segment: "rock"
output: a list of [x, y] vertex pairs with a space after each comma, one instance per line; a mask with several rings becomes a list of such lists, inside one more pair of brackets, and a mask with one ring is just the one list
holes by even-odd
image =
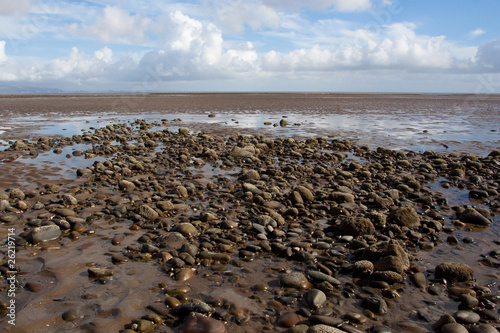
[[186, 320], [178, 329], [178, 333], [225, 333], [226, 329], [225, 325], [221, 322], [215, 319], [196, 312], [191, 312]]
[[306, 300], [307, 302], [311, 308], [316, 308], [321, 306], [325, 303], [327, 299], [326, 296], [323, 291], [316, 289], [312, 289], [307, 293]]
[[42, 290], [43, 289], [43, 285], [39, 283], [33, 282], [27, 282], [25, 285], [25, 289], [26, 289], [32, 292], [38, 292]]
[[458, 323], [466, 324], [468, 325], [477, 323], [480, 319], [480, 315], [472, 311], [464, 310], [460, 310], [455, 313], [454, 316]]
[[209, 314], [213, 313], [214, 309], [211, 306], [204, 302], [198, 301], [182, 304], [178, 306], [173, 309], [175, 313], [181, 316], [185, 316], [191, 313], [198, 313]]
[[430, 331], [423, 327], [419, 324], [411, 321], [401, 321], [396, 323], [393, 327], [395, 330], [395, 332], [408, 333], [430, 333], [428, 332]]
[[427, 288], [428, 284], [428, 282], [426, 278], [424, 273], [420, 272], [415, 272], [417, 273], [413, 273], [410, 277], [411, 281], [413, 282], [416, 287], [423, 289]]
[[55, 213], [61, 216], [66, 217], [72, 217], [77, 215], [75, 211], [71, 209], [65, 208], [59, 208], [55, 210]]
[[387, 304], [383, 298], [376, 296], [371, 296], [364, 299], [363, 299], [360, 306], [371, 311], [376, 314], [381, 315], [385, 314], [388, 312], [388, 308]]
[[178, 129], [178, 132], [183, 135], [188, 136], [190, 132], [189, 129], [181, 127], [181, 128]]
[[52, 225], [48, 225], [37, 227], [31, 230], [26, 237], [28, 241], [34, 244], [52, 240], [60, 237], [62, 233], [60, 227], [54, 224]]
[[320, 325], [315, 325], [311, 327], [310, 326], [306, 333], [346, 333], [346, 332], [337, 328], [330, 326], [322, 324], [318, 324]]
[[369, 318], [362, 314], [356, 313], [347, 313], [345, 316], [346, 319], [350, 322], [356, 324], [361, 325], [365, 323], [369, 320]]
[[236, 146], [231, 150], [230, 155], [236, 157], [253, 157], [255, 154], [255, 150], [251, 148], [247, 147], [243, 148]]
[[176, 276], [177, 281], [183, 282], [186, 281], [190, 280], [195, 274], [195, 270], [191, 268], [187, 267], [180, 269]]
[[460, 213], [459, 217], [458, 217], [461, 222], [473, 224], [478, 225], [484, 225], [482, 226], [490, 225], [492, 222], [480, 213], [475, 209], [471, 207], [467, 207], [462, 213]]
[[180, 233], [184, 235], [193, 236], [197, 235], [198, 232], [196, 228], [190, 223], [186, 223], [188, 222], [184, 223], [180, 223], [175, 225], [173, 229], [175, 231]]
[[458, 262], [444, 262], [435, 267], [435, 278], [444, 278], [451, 281], [457, 281], [461, 282], [475, 279], [474, 278], [474, 271], [471, 267], [466, 264]]
[[78, 203], [78, 201], [73, 195], [69, 194], [65, 194], [62, 196], [63, 202], [67, 205], [77, 205]]
[[78, 177], [84, 177], [88, 176], [92, 174], [92, 171], [90, 169], [86, 168], [81, 168], [77, 169], [76, 173]]
[[395, 256], [399, 258], [403, 266], [403, 270], [406, 271], [410, 267], [410, 263], [408, 255], [404, 249], [397, 242], [391, 241], [374, 244], [364, 250], [362, 255], [361, 259], [367, 260], [375, 262], [382, 258], [389, 256]]
[[149, 206], [145, 204], [143, 204], [137, 209], [137, 213], [148, 220], [152, 221], [156, 220], [159, 216], [159, 214], [153, 209]]
[[300, 290], [308, 289], [310, 287], [310, 283], [309, 282], [303, 273], [294, 271], [295, 272], [286, 273], [280, 276], [280, 283], [283, 287], [294, 288]]
[[308, 318], [308, 322], [312, 325], [317, 325], [322, 324], [324, 325], [336, 327], [342, 325], [344, 322], [344, 320], [338, 317], [323, 315], [313, 315]]
[[460, 309], [472, 309], [478, 306], [479, 302], [478, 299], [470, 295], [466, 294], [461, 294], [459, 297], [459, 299], [461, 303], [459, 306]]
[[135, 322], [135, 323], [137, 326], [136, 331], [139, 332], [149, 332], [154, 327], [154, 323], [152, 321], [144, 319], [140, 319]]
[[499, 333], [499, 331], [497, 329], [492, 326], [488, 324], [478, 324], [480, 325], [476, 325], [469, 327], [469, 333]]
[[354, 203], [354, 197], [353, 195], [349, 193], [339, 192], [333, 192], [329, 194], [329, 200], [331, 200], [337, 203]]
[[465, 327], [460, 324], [456, 323], [450, 323], [442, 326], [440, 332], [443, 333], [468, 333], [468, 331]]
[[417, 213], [413, 207], [409, 206], [403, 206], [395, 210], [390, 213], [390, 219], [395, 223], [401, 226], [405, 226], [411, 229], [418, 228], [420, 225], [420, 219]]
[[441, 327], [447, 324], [456, 323], [456, 320], [451, 315], [447, 314], [443, 315], [442, 315], [438, 321], [433, 325], [433, 329], [436, 331], [438, 331], [442, 328]]
[[281, 327], [290, 328], [294, 326], [295, 324], [301, 320], [299, 316], [295, 313], [291, 312], [287, 312], [283, 314], [279, 317], [278, 324]]
[[370, 274], [374, 271], [374, 266], [372, 262], [367, 260], [360, 260], [356, 262], [355, 262], [353, 266], [353, 272], [355, 276], [361, 276], [365, 275]]
[[73, 321], [79, 318], [80, 316], [77, 310], [73, 309], [72, 309], [65, 311], [62, 315], [63, 320], [68, 321]]
[[168, 212], [174, 210], [175, 208], [174, 204], [169, 200], [163, 200], [165, 201], [160, 201], [156, 203], [156, 206], [160, 209], [165, 212]]
[[11, 190], [9, 196], [12, 199], [16, 199], [23, 200], [25, 199], [25, 195], [23, 191], [18, 188], [15, 188]]
[[135, 184], [129, 181], [125, 180], [120, 180], [118, 184], [119, 188], [120, 189], [124, 191], [130, 192], [134, 190], [135, 190], [136, 186]]
[[112, 270], [104, 268], [94, 267], [90, 267], [92, 268], [88, 268], [88, 274], [90, 278], [99, 278], [113, 276], [114, 274], [114, 272]]
[[399, 274], [403, 274], [405, 270], [405, 265], [399, 256], [391, 255], [391, 256], [387, 256], [380, 259], [376, 262], [374, 266], [376, 271], [391, 271], [395, 272]]
[[296, 188], [296, 192], [297, 190], [304, 201], [305, 202], [312, 202], [315, 200], [315, 196], [313, 194], [310, 190], [303, 186], [297, 186]]
[[349, 218], [341, 222], [339, 226], [339, 230], [344, 234], [355, 236], [370, 235], [375, 234], [375, 228], [371, 221], [367, 218]]
[[310, 278], [314, 280], [314, 281], [321, 282], [325, 281], [337, 287], [341, 285], [341, 282], [337, 279], [324, 273], [317, 271], [308, 271], [308, 276], [309, 274]]

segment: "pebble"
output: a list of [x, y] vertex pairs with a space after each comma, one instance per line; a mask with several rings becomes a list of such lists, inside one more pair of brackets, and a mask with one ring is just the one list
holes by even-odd
[[295, 324], [301, 320], [300, 316], [293, 312], [287, 312], [280, 316], [279, 320], [278, 321], [278, 325], [282, 327], [289, 328], [293, 327]]
[[459, 323], [466, 324], [472, 324], [477, 323], [480, 319], [480, 315], [472, 311], [463, 310], [459, 310], [461, 311], [457, 311], [454, 315], [454, 317]]
[[468, 331], [465, 327], [458, 323], [450, 323], [442, 326], [440, 332], [443, 333], [468, 333]]
[[307, 293], [306, 300], [307, 302], [311, 308], [316, 308], [321, 306], [325, 303], [327, 299], [325, 294], [323, 291], [316, 289], [312, 289]]
[[292, 288], [300, 290], [308, 289], [310, 287], [310, 283], [309, 282], [303, 273], [294, 271], [295, 272], [286, 273], [281, 275], [280, 278], [280, 284], [284, 287]]
[[315, 325], [308, 328], [307, 333], [346, 333], [346, 331], [330, 326], [329, 326], [322, 324], [318, 324], [320, 325]]
[[78, 311], [74, 309], [70, 309], [70, 310], [65, 311], [62, 315], [63, 320], [68, 321], [73, 321], [79, 318], [80, 315], [79, 315]]
[[26, 237], [29, 242], [35, 244], [56, 239], [60, 237], [62, 233], [61, 229], [57, 225], [53, 224], [51, 225], [47, 225], [34, 228], [28, 233]]

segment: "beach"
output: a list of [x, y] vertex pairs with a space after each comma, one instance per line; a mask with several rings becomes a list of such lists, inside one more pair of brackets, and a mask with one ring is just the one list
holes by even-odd
[[[0, 213], [3, 261], [1, 307], [4, 312], [2, 327], [6, 332], [110, 332], [195, 332], [195, 321], [209, 332], [308, 332], [315, 326], [326, 326], [326, 332], [434, 332], [449, 324], [451, 332], [494, 332], [499, 329], [500, 205], [500, 132], [500, 99], [499, 95], [271, 93], [173, 94], [112, 94], [0, 96]], [[9, 301], [15, 300], [15, 326], [8, 323]], [[15, 295], [9, 296], [9, 276], [16, 276]], [[9, 268], [9, 253], [15, 253], [15, 269]]]

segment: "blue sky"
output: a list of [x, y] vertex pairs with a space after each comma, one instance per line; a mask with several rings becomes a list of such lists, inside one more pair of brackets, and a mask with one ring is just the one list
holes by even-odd
[[106, 1], [96, 0], [78, 1], [0, 0], [0, 86], [29, 86], [55, 88], [67, 91], [121, 91], [142, 92], [165, 91], [321, 91], [344, 92], [441, 92], [500, 93], [500, 27], [496, 21], [500, 12], [500, 3], [496, 0], [469, 1], [391, 0], [201, 0], [197, 1], [123, 0]]

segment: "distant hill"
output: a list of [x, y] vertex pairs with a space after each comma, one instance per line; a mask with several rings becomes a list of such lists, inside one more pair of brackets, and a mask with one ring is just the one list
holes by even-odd
[[42, 87], [20, 86], [14, 86], [0, 85], [0, 94], [52, 94], [63, 93], [64, 91], [59, 89]]

